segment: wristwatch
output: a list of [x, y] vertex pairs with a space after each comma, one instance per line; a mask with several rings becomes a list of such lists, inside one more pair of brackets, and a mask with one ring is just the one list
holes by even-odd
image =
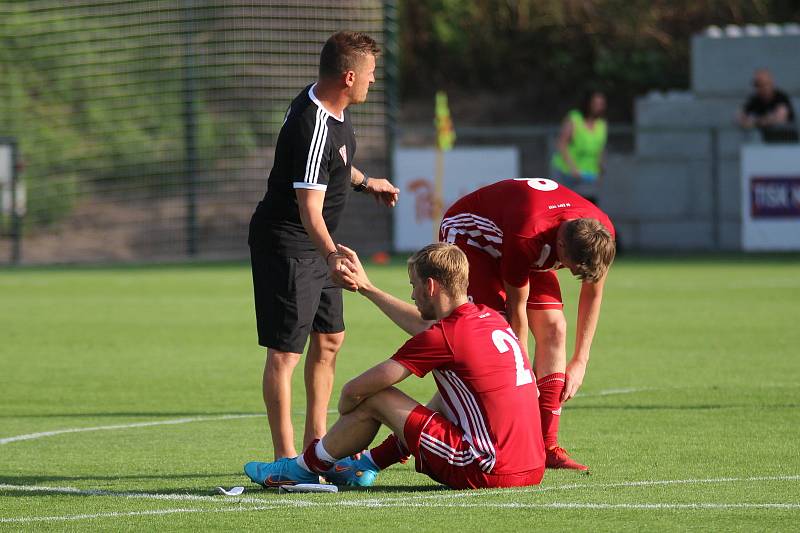
[[357, 192], [362, 192], [366, 190], [367, 189], [367, 185], [370, 178], [365, 174], [364, 177], [363, 181], [357, 185], [353, 186], [353, 190]]

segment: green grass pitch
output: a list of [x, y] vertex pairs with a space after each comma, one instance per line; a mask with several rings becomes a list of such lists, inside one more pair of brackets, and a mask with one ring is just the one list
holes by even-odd
[[[249, 267], [237, 265], [0, 270], [0, 530], [219, 530], [326, 531], [697, 530], [796, 530], [800, 513], [800, 259], [793, 257], [620, 258], [609, 279], [601, 321], [582, 393], [563, 408], [561, 444], [593, 468], [590, 477], [567, 471], [548, 471], [540, 488], [463, 492], [443, 490], [413, 470], [413, 462], [382, 472], [374, 489], [327, 495], [281, 495], [250, 484], [240, 470], [247, 460], [272, 457], [260, 390], [263, 354], [256, 344]], [[362, 297], [348, 293], [345, 302], [348, 336], [339, 358], [334, 397], [347, 379], [392, 354], [406, 337]], [[407, 299], [410, 291], [402, 261], [369, 269], [377, 284]], [[416, 398], [425, 400], [434, 390], [433, 380], [411, 378], [401, 387]], [[562, 276], [571, 329], [579, 285]], [[295, 380], [295, 425], [303, 423], [302, 372]], [[246, 485], [243, 497], [210, 496], [212, 487]]]

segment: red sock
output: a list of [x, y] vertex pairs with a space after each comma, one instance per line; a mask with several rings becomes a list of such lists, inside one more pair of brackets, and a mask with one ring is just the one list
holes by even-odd
[[382, 470], [396, 463], [405, 463], [411, 454], [394, 434], [390, 434], [381, 444], [369, 451], [370, 457], [377, 467]]
[[549, 449], [557, 445], [558, 441], [558, 433], [561, 410], [561, 402], [560, 398], [565, 386], [565, 373], [554, 373], [543, 377], [536, 382], [540, 393], [539, 399], [539, 403], [542, 431], [545, 447]]
[[320, 439], [316, 439], [309, 444], [309, 445], [303, 453], [303, 460], [308, 468], [313, 472], [320, 474], [324, 473], [333, 466], [333, 462], [325, 461], [319, 458], [316, 452], [316, 447]]

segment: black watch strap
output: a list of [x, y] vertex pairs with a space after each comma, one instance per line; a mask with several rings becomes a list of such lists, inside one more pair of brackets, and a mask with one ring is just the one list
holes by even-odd
[[357, 185], [353, 187], [353, 190], [357, 192], [362, 192], [366, 190], [367, 189], [367, 185], [370, 178], [365, 174], [364, 177], [363, 181]]

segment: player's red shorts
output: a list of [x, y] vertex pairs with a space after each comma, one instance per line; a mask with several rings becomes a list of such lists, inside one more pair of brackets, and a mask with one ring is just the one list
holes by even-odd
[[409, 450], [415, 458], [416, 470], [427, 475], [436, 481], [454, 489], [470, 489], [500, 487], [511, 487], [535, 485], [540, 484], [545, 470], [544, 466], [533, 470], [512, 474], [493, 474], [484, 472], [479, 466], [477, 461], [471, 460], [472, 455], [469, 451], [469, 444], [464, 440], [462, 430], [441, 414], [419, 404], [411, 413], [405, 422], [404, 435]]
[[[468, 294], [474, 303], [486, 305], [504, 314], [506, 309], [506, 295], [500, 271], [499, 261], [477, 248], [463, 242], [457, 237], [455, 244], [466, 254], [469, 265], [469, 281]], [[528, 309], [563, 309], [563, 305], [559, 282], [555, 271], [536, 272], [532, 271], [529, 278], [529, 284], [530, 290], [527, 305]]]

